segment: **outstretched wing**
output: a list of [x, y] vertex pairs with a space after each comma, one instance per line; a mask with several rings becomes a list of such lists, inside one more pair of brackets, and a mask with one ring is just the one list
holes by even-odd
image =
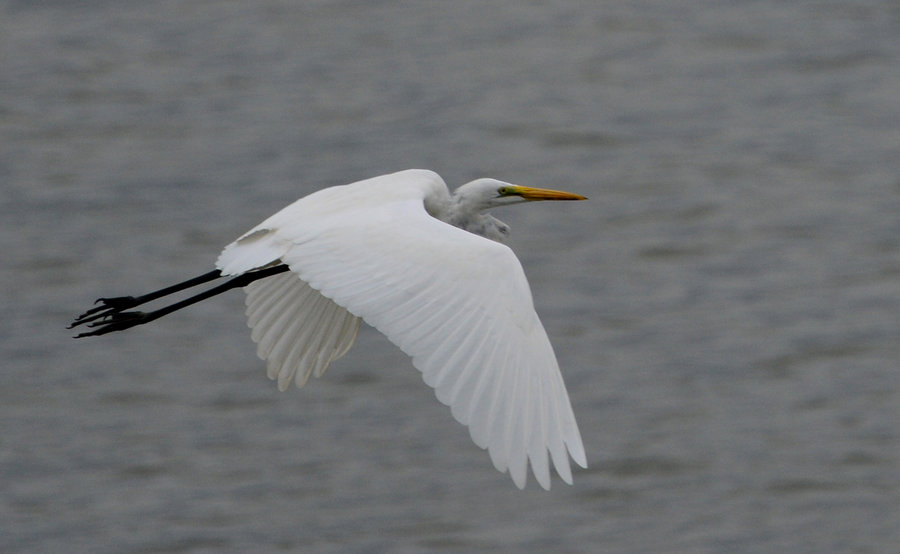
[[[550, 488], [549, 459], [565, 482], [571, 483], [570, 457], [586, 468], [584, 449], [553, 350], [534, 309], [529, 287], [519, 261], [508, 247], [441, 222], [427, 213], [424, 204], [444, 201], [449, 197], [442, 179], [432, 172], [411, 170], [339, 187], [329, 188], [302, 199], [263, 222], [225, 250], [217, 263], [224, 274], [240, 273], [281, 259], [293, 272], [279, 276], [283, 282], [249, 287], [251, 323], [275, 344], [264, 352], [281, 352], [277, 376], [298, 374], [301, 384], [310, 373], [319, 373], [352, 344], [352, 336], [335, 328], [359, 316], [380, 331], [407, 354], [457, 420], [468, 426], [474, 443], [488, 450], [496, 469], [509, 472], [518, 487], [525, 487], [528, 461], [541, 487]], [[327, 347], [317, 352], [318, 365], [304, 367], [307, 358], [294, 356], [287, 346], [302, 334], [294, 320], [310, 316], [324, 326], [316, 338]], [[304, 284], [288, 285], [291, 274]], [[288, 360], [301, 366], [282, 369]], [[266, 317], [270, 309], [279, 315]]]

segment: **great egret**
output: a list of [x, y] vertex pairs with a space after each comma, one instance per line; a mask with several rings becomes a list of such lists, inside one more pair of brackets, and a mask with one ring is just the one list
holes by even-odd
[[[317, 191], [282, 209], [226, 247], [209, 273], [143, 296], [98, 299], [100, 305], [79, 316], [69, 328], [84, 324], [95, 329], [75, 337], [95, 336], [140, 325], [230, 289], [245, 286], [248, 321], [260, 358], [267, 360], [268, 376], [284, 391], [293, 380], [301, 388], [311, 375], [321, 376], [331, 362], [343, 356], [353, 344], [362, 318], [408, 354], [440, 401], [450, 406], [454, 417], [469, 428], [474, 443], [488, 450], [496, 470], [509, 473], [519, 489], [525, 486], [529, 459], [537, 482], [545, 489], [550, 489], [548, 452], [558, 475], [567, 483], [573, 483], [568, 457], [587, 468], [583, 445], [551, 344], [534, 309], [530, 289], [518, 258], [502, 243], [510, 227], [485, 212], [491, 208], [537, 200], [584, 200], [581, 195], [514, 185], [492, 179], [479, 179], [459, 187], [452, 196], [440, 176], [428, 170], [408, 170]], [[227, 276], [233, 278], [207, 291], [155, 311], [125, 311], [163, 296]]]

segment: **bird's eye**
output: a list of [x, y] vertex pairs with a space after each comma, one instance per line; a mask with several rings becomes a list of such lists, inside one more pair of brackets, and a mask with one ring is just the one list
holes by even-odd
[[498, 188], [498, 197], [508, 196], [511, 192], [509, 187], [502, 187]]

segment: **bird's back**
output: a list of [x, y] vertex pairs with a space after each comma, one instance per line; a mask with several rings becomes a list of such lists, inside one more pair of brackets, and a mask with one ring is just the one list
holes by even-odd
[[281, 258], [291, 244], [352, 220], [366, 220], [368, 224], [389, 223], [408, 209], [410, 202], [424, 203], [426, 210], [433, 215], [440, 213], [448, 203], [450, 196], [443, 179], [432, 170], [410, 169], [348, 184], [325, 188], [303, 197], [274, 214], [227, 246], [215, 264], [225, 275], [238, 274], [267, 265]]

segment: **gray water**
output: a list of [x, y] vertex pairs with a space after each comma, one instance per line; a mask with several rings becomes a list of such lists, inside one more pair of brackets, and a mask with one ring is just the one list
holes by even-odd
[[[893, 552], [900, 541], [900, 10], [894, 0], [709, 2], [691, 1], [358, 3], [334, 1], [40, 2], [0, 2], [0, 237], [3, 322], [0, 334], [0, 552], [532, 551], [537, 552]], [[210, 270], [221, 247], [271, 213], [312, 190], [410, 167], [434, 168], [453, 186], [480, 176], [583, 193], [590, 202], [531, 205], [495, 213], [514, 227], [512, 242], [530, 278], [536, 305], [558, 353], [591, 466], [575, 473], [575, 484], [517, 490], [434, 398], [404, 354], [368, 327], [351, 353], [305, 389], [279, 393], [254, 354], [238, 291], [126, 333], [73, 341], [64, 326], [98, 296], [140, 293]]]

